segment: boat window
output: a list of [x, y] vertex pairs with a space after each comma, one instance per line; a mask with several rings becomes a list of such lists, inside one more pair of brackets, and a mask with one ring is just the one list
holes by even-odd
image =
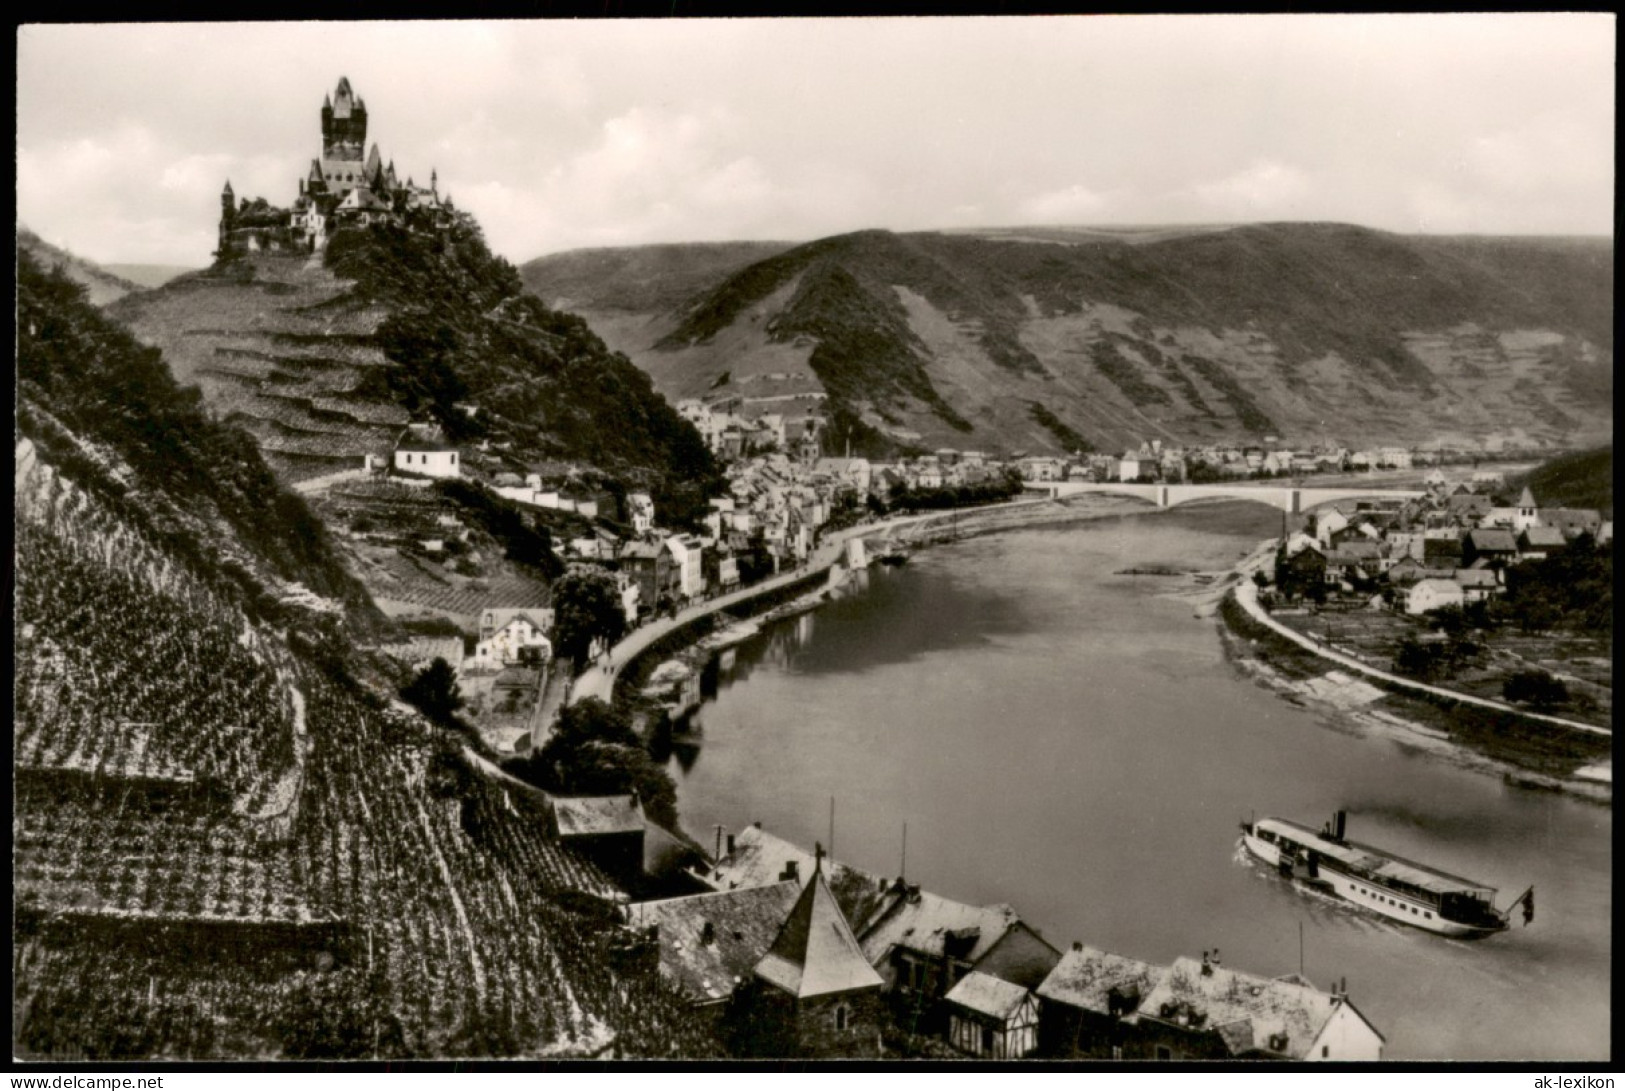
[[1430, 912], [1424, 912], [1424, 917], [1431, 920], [1434, 915]]

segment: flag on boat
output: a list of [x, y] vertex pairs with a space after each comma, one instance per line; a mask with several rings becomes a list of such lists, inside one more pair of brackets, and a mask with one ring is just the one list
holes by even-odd
[[1531, 886], [1522, 899], [1523, 911], [1523, 922], [1526, 927], [1531, 923], [1534, 915], [1534, 906], [1533, 887]]

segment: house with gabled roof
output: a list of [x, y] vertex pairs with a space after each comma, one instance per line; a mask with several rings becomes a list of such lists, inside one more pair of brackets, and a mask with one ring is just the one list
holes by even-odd
[[1469, 566], [1481, 560], [1494, 564], [1513, 563], [1517, 555], [1517, 545], [1513, 532], [1509, 529], [1479, 527], [1469, 532], [1463, 539], [1463, 559]]
[[1548, 508], [1539, 510], [1541, 525], [1558, 528], [1567, 540], [1571, 541], [1582, 534], [1590, 534], [1594, 539], [1599, 535], [1603, 522], [1601, 512], [1596, 509], [1581, 509]]
[[1520, 560], [1537, 560], [1544, 559], [1566, 548], [1568, 543], [1563, 534], [1558, 528], [1545, 526], [1532, 526], [1520, 532], [1517, 539], [1518, 556]]
[[551, 832], [556, 838], [585, 855], [624, 885], [637, 885], [643, 875], [646, 817], [636, 792], [623, 795], [601, 796], [552, 796]]
[[1030, 989], [973, 970], [958, 982], [944, 1000], [949, 1014], [948, 1042], [958, 1051], [980, 1059], [1007, 1060], [1025, 1057], [1037, 1049], [1038, 1005]]
[[1466, 600], [1463, 586], [1450, 578], [1428, 578], [1419, 580], [1406, 591], [1403, 599], [1405, 612], [1413, 616], [1452, 606], [1462, 606]]
[[942, 1001], [969, 972], [978, 972], [1031, 989], [1043, 981], [1060, 957], [1060, 952], [1023, 921], [1010, 905], [975, 906], [930, 893], [899, 879], [892, 884], [885, 901], [862, 926], [860, 939], [865, 955], [883, 977], [896, 1017], [909, 1030], [924, 1033], [940, 1033], [947, 1029], [947, 1014]]
[[627, 908], [627, 925], [647, 936], [657, 949], [659, 974], [686, 995], [694, 1007], [718, 1019], [738, 988], [749, 981], [757, 964], [762, 960], [801, 894], [801, 885], [792, 880], [763, 886], [711, 892], [633, 904]]
[[1055, 1058], [1091, 1057], [1121, 1059], [1128, 1032], [1123, 1021], [1137, 1011], [1144, 996], [1152, 992], [1168, 968], [1075, 943], [1035, 991], [1040, 1003], [1039, 1049], [1043, 1056]]
[[1131, 1021], [1136, 1031], [1126, 1044], [1125, 1057], [1165, 1060], [1201, 1059], [1205, 1060], [1380, 1061], [1385, 1038], [1349, 1000], [1344, 991], [1322, 992], [1299, 976], [1272, 979], [1225, 968], [1205, 957], [1200, 963], [1190, 957], [1179, 958], [1143, 1000]]

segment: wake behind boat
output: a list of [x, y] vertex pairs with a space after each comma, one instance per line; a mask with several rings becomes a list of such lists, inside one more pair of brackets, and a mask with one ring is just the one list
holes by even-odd
[[1332, 821], [1318, 833], [1307, 827], [1280, 818], [1265, 818], [1242, 824], [1243, 842], [1250, 855], [1275, 867], [1284, 876], [1325, 893], [1333, 894], [1362, 908], [1438, 934], [1461, 938], [1480, 938], [1507, 929], [1511, 910], [1522, 904], [1525, 925], [1533, 919], [1533, 887], [1501, 911], [1494, 907], [1496, 889], [1344, 838], [1346, 812], [1338, 811]]

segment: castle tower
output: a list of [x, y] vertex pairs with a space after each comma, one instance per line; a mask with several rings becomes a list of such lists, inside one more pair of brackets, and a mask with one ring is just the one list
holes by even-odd
[[752, 1052], [780, 1056], [874, 1057], [879, 1053], [882, 979], [866, 959], [820, 868], [824, 851], [819, 846], [814, 871], [766, 955], [757, 963], [745, 1003], [749, 1006], [754, 1040], [747, 1046]]
[[342, 76], [332, 97], [325, 97], [321, 112], [323, 147], [320, 170], [330, 192], [341, 197], [359, 184], [365, 184], [364, 160], [366, 149], [367, 117], [364, 102], [353, 93], [348, 78]]
[[229, 236], [235, 222], [236, 208], [234, 192], [228, 178], [221, 195], [221, 217], [219, 227], [219, 253], [224, 254], [227, 248]]

